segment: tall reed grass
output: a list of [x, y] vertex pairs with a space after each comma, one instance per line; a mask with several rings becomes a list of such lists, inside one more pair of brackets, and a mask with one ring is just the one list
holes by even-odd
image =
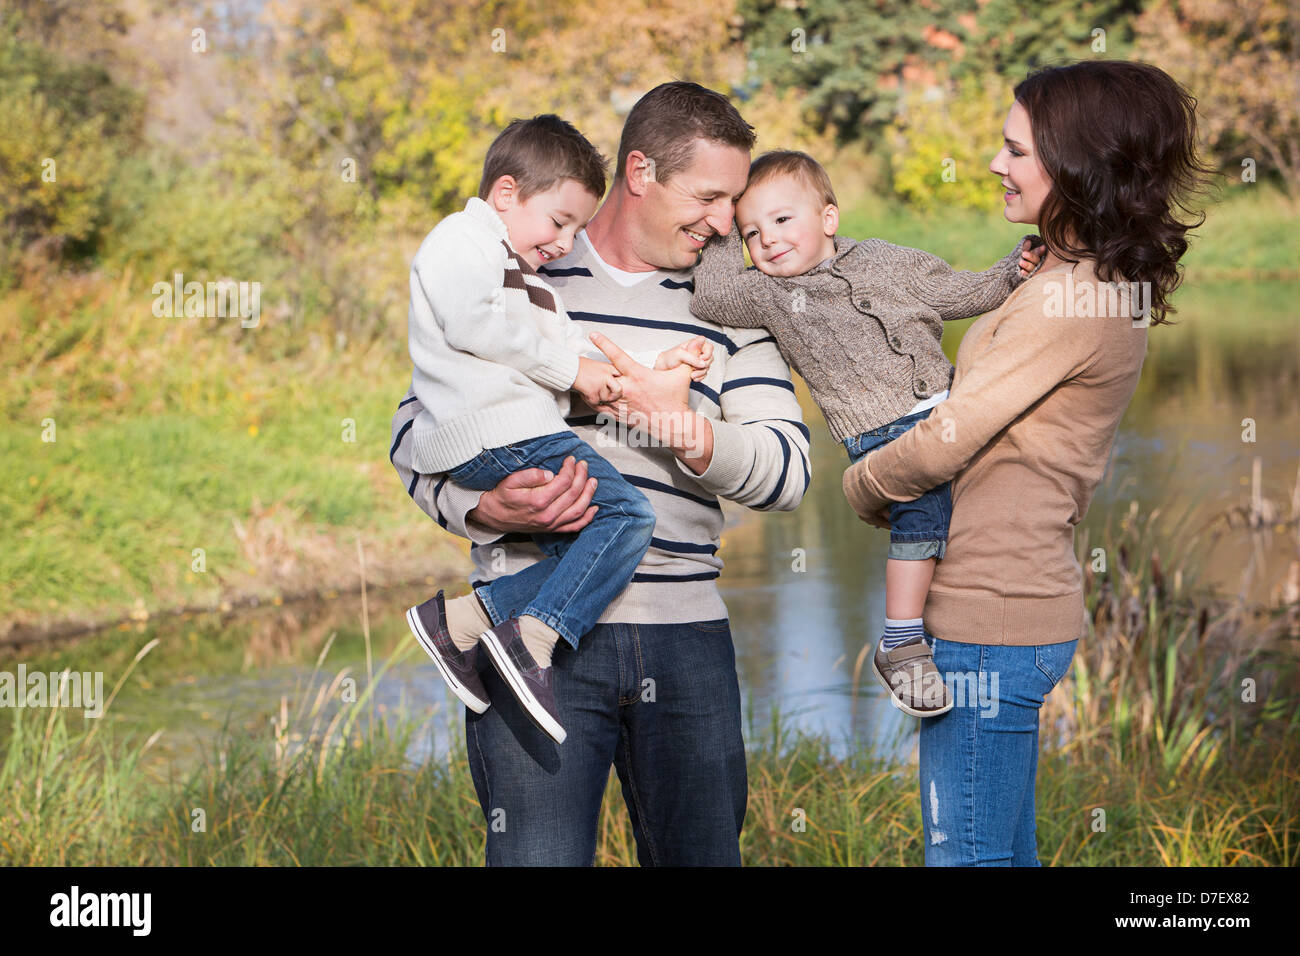
[[[1090, 632], [1080, 644], [1074, 668], [1045, 704], [1037, 794], [1040, 858], [1054, 865], [1295, 865], [1300, 862], [1296, 701], [1294, 631], [1284, 608], [1249, 614], [1236, 597], [1212, 594], [1196, 582], [1194, 553], [1211, 539], [1130, 509], [1101, 535], [1108, 570], [1087, 575]], [[486, 828], [476, 799], [458, 726], [449, 724], [451, 748], [441, 753], [432, 746], [437, 716], [377, 712], [372, 691], [415, 649], [409, 638], [376, 667], [367, 654], [367, 675], [328, 668], [329, 640], [297, 695], [281, 698], [261, 735], [226, 727], [196, 765], [182, 774], [150, 753], [159, 736], [130, 732], [107, 719], [86, 722], [64, 710], [10, 712], [0, 747], [0, 863], [7, 865], [474, 865], [481, 864]], [[748, 728], [750, 794], [741, 856], [750, 865], [920, 865], [924, 855], [916, 767], [862, 750], [838, 757], [826, 739], [794, 732], [777, 713], [768, 724]], [[596, 864], [635, 865], [636, 847], [616, 779], [612, 775], [599, 822]], [[1256, 701], [1242, 701], [1241, 679], [1256, 681]], [[363, 594], [361, 618], [368, 634], [368, 612]]]

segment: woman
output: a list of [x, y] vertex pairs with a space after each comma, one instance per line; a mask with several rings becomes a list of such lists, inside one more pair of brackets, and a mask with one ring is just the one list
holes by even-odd
[[1041, 702], [1067, 671], [1085, 624], [1081, 570], [1074, 554], [1073, 534], [1103, 473], [1121, 417], [1137, 385], [1146, 349], [1147, 326], [1164, 322], [1191, 227], [1177, 218], [1207, 172], [1196, 156], [1195, 100], [1163, 72], [1149, 65], [1110, 61], [1043, 69], [1019, 83], [1003, 130], [1005, 143], [989, 167], [1006, 188], [1004, 217], [1013, 222], [1038, 224], [1049, 250], [1037, 272], [997, 309], [972, 325], [961, 343], [950, 397], [919, 425], [854, 465], [843, 476], [846, 497], [862, 519], [887, 528], [882, 509], [952, 479], [953, 515], [947, 556], [937, 569], [923, 615], [937, 670], [951, 681], [957, 704], [946, 714], [921, 721], [920, 770], [927, 865], [1038, 865], [1033, 804]]

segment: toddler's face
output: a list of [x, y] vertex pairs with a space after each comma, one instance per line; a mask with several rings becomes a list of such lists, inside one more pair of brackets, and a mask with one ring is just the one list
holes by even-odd
[[790, 276], [806, 273], [835, 253], [834, 237], [838, 224], [838, 210], [834, 205], [822, 205], [819, 197], [801, 181], [790, 177], [776, 177], [748, 187], [737, 204], [737, 223], [755, 266], [767, 275]]
[[522, 203], [512, 197], [505, 204], [507, 208], [497, 210], [507, 228], [511, 247], [534, 268], [565, 255], [570, 251], [577, 232], [584, 228], [596, 211], [600, 200], [574, 179], [566, 179], [550, 189], [533, 195]]

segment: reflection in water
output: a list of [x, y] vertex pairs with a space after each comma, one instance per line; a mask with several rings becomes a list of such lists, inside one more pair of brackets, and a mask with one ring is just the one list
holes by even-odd
[[[883, 624], [883, 573], [888, 535], [858, 521], [841, 495], [840, 474], [848, 462], [804, 392], [800, 397], [813, 432], [813, 489], [797, 511], [783, 514], [753, 514], [730, 508], [723, 543], [723, 593], [731, 612], [749, 735], [765, 725], [776, 711], [789, 726], [827, 735], [841, 752], [856, 741], [905, 757], [914, 753], [916, 720], [899, 713], [867, 672], [852, 693], [853, 666], [864, 643], [874, 640]], [[1122, 424], [1109, 472], [1082, 530], [1095, 538], [1108, 516], [1138, 500], [1144, 513], [1158, 507], [1201, 523], [1246, 500], [1253, 459], [1260, 458], [1264, 494], [1289, 505], [1300, 455], [1300, 334], [1294, 310], [1300, 283], [1268, 282], [1200, 287], [1179, 292], [1179, 326], [1153, 329], [1142, 383]], [[156, 760], [187, 762], [224, 722], [268, 740], [283, 696], [291, 708], [311, 686], [327, 683], [345, 666], [364, 688], [367, 658], [358, 597], [313, 605], [263, 609], [227, 618], [198, 616], [102, 634], [37, 656], [28, 667], [104, 671], [106, 687], [115, 684], [141, 646], [155, 636], [161, 643], [139, 664], [108, 717], [124, 731], [167, 731], [151, 753]], [[444, 749], [461, 727], [460, 709], [425, 656], [407, 640], [403, 610], [429, 594], [429, 584], [369, 595], [372, 658], [377, 668], [403, 641], [407, 651], [376, 689], [375, 714], [382, 718], [402, 711], [428, 717], [428, 728], [411, 753], [413, 760]], [[1205, 559], [1206, 577], [1232, 589], [1250, 554], [1246, 539], [1225, 539]], [[1277, 585], [1276, 574], [1286, 567], [1282, 535], [1268, 564], [1276, 576], [1259, 580], [1260, 598]], [[967, 323], [952, 323], [945, 345], [952, 356]], [[328, 655], [313, 685], [313, 666], [328, 643]], [[1246, 418], [1252, 421], [1257, 441], [1242, 441]], [[449, 580], [440, 584], [456, 594], [463, 584]]]

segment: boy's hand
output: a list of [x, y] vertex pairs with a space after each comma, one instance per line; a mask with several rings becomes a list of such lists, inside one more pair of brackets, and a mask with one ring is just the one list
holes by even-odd
[[618, 380], [619, 374], [613, 365], [579, 356], [579, 370], [571, 390], [579, 393], [590, 407], [615, 402], [622, 398], [622, 387]]
[[1026, 239], [1022, 245], [1022, 252], [1020, 260], [1020, 274], [1022, 278], [1028, 277], [1042, 260], [1046, 251], [1046, 245], [1041, 242], [1037, 245], [1032, 245], [1032, 240]]
[[713, 354], [712, 344], [703, 336], [697, 336], [658, 355], [654, 365], [655, 370], [666, 371], [681, 365], [687, 365], [692, 369], [691, 378], [695, 381], [702, 381], [711, 365]]

